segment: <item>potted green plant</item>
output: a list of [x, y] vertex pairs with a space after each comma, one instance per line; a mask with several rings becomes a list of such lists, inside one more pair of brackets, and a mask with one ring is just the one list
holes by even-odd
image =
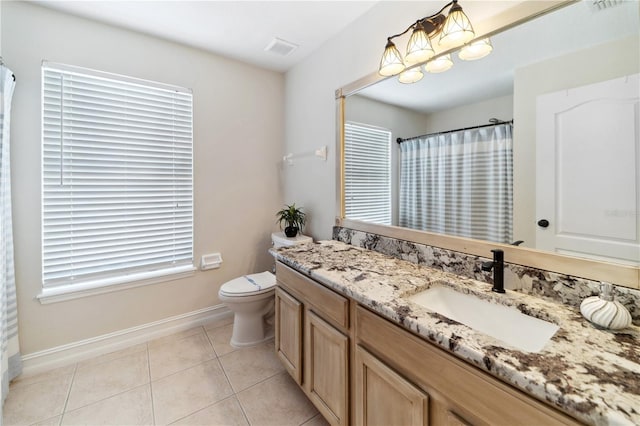
[[280, 227], [282, 230], [283, 223], [285, 224], [284, 233], [288, 238], [292, 238], [297, 235], [298, 231], [302, 231], [306, 220], [305, 215], [301, 208], [296, 207], [294, 202], [292, 205], [285, 205], [285, 207], [276, 213]]

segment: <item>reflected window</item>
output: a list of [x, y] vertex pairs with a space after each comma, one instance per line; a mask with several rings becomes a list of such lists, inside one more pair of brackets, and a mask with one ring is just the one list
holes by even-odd
[[391, 137], [391, 131], [383, 128], [355, 122], [346, 122], [345, 130], [345, 216], [349, 218], [387, 225], [391, 225], [391, 161], [390, 157]]

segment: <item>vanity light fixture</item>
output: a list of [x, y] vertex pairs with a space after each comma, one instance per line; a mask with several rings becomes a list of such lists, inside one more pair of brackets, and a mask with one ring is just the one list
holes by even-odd
[[[413, 83], [422, 79], [423, 74], [419, 67], [412, 67], [413, 65], [426, 62], [425, 71], [433, 73], [447, 71], [453, 64], [450, 54], [431, 59], [436, 55], [432, 42], [437, 39], [437, 45], [441, 50], [448, 50], [465, 45], [459, 55], [460, 59], [467, 60], [478, 59], [485, 56], [491, 52], [492, 48], [490, 41], [486, 38], [470, 43], [475, 36], [471, 23], [456, 0], [452, 0], [436, 13], [418, 20], [401, 33], [388, 37], [384, 52], [379, 67], [379, 74], [383, 76], [399, 75], [399, 81], [403, 83]], [[412, 30], [407, 46], [404, 58], [396, 46], [393, 40], [406, 34]], [[449, 8], [446, 18], [443, 12]]]
[[475, 36], [471, 23], [459, 4], [454, 0], [447, 17], [443, 25], [439, 41], [439, 46], [446, 48], [453, 48], [464, 44], [472, 40]]

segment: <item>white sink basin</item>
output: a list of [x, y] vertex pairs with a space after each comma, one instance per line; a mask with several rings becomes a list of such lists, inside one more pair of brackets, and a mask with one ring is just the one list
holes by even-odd
[[526, 352], [539, 352], [557, 331], [559, 327], [552, 323], [523, 314], [515, 308], [493, 303], [468, 294], [464, 294], [443, 286], [434, 286], [425, 291], [406, 298], [415, 303], [499, 340], [510, 346]]

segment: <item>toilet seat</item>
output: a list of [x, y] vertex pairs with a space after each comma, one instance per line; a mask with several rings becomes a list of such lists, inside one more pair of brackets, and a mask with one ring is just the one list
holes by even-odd
[[223, 284], [219, 290], [219, 294], [228, 297], [234, 297], [253, 296], [273, 291], [276, 284], [276, 279], [275, 275], [267, 271], [260, 273], [247, 275], [233, 279]]

